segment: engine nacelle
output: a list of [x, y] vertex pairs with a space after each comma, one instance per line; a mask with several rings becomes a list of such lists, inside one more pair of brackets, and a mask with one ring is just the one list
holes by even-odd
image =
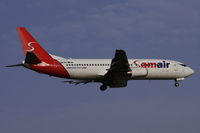
[[146, 77], [148, 73], [146, 68], [143, 68], [138, 67], [131, 69], [133, 71], [127, 73], [130, 74], [132, 78], [137, 77]]

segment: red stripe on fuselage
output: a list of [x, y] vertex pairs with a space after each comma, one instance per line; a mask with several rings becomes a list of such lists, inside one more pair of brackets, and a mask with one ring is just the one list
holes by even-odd
[[28, 66], [28, 68], [29, 68], [40, 73], [46, 74], [52, 76], [63, 78], [70, 78], [70, 76], [68, 72], [60, 62], [56, 60], [52, 61], [51, 62], [51, 63], [42, 62], [38, 64], [33, 64]]

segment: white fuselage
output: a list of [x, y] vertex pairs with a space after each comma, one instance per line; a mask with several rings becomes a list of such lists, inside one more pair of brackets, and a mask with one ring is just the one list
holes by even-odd
[[[182, 63], [176, 61], [159, 59], [128, 59], [129, 64], [131, 69], [132, 70], [131, 75], [127, 80], [136, 79], [174, 79], [181, 80], [188, 76], [189, 76], [195, 72], [190, 68], [186, 66]], [[68, 72], [70, 76], [71, 79], [90, 80], [92, 80], [100, 78], [105, 75], [110, 68], [111, 63], [112, 59], [72, 59], [56, 58], [54, 55], [54, 58], [58, 60], [65, 68]]]

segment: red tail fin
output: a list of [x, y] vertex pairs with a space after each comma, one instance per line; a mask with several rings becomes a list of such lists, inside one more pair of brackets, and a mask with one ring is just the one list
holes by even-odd
[[[20, 39], [21, 40], [25, 55], [26, 55], [25, 62], [25, 64], [21, 64], [24, 66], [35, 71], [53, 76], [55, 76], [65, 78], [70, 78], [69, 74], [62, 64], [58, 61], [53, 59], [39, 44], [24, 27], [18, 27], [17, 29]], [[18, 64], [14, 66], [19, 66]]]
[[27, 52], [31, 52], [35, 54], [41, 61], [49, 60], [53, 60], [53, 59], [39, 44], [31, 35], [24, 27], [18, 27], [17, 29], [20, 40], [21, 40], [25, 55], [26, 55]]

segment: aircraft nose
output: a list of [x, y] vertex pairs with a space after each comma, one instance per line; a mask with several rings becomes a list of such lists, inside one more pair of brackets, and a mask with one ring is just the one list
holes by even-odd
[[187, 74], [189, 76], [195, 73], [195, 71], [193, 69], [189, 68], [188, 67]]

